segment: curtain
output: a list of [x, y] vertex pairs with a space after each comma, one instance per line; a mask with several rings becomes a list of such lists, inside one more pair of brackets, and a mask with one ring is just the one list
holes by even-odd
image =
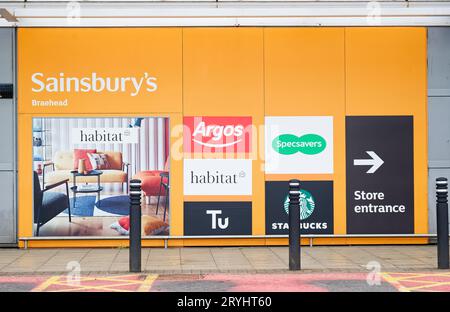
[[[130, 179], [135, 173], [145, 170], [163, 170], [168, 153], [167, 139], [167, 122], [168, 118], [151, 117], [142, 119], [139, 132], [139, 144], [72, 144], [72, 128], [125, 128], [134, 125], [134, 118], [45, 118], [46, 126], [49, 131], [47, 141], [50, 151], [46, 151], [53, 156], [56, 151], [70, 151], [76, 148], [88, 149], [89, 148], [94, 148], [100, 151], [114, 151], [121, 152], [123, 161], [130, 164]], [[120, 190], [120, 185], [109, 185], [105, 184], [105, 190]]]

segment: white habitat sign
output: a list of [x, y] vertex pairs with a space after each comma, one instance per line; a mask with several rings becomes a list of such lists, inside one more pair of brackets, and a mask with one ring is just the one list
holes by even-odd
[[105, 143], [112, 144], [137, 144], [139, 135], [139, 128], [73, 128], [72, 131], [72, 144], [90, 144], [94, 143], [105, 144]]
[[242, 159], [184, 159], [184, 195], [252, 195], [252, 160]]

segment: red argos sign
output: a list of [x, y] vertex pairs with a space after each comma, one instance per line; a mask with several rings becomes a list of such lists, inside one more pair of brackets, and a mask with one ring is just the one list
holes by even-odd
[[230, 154], [247, 153], [251, 153], [252, 125], [252, 117], [193, 117], [184, 117], [184, 152], [197, 154], [210, 153]]

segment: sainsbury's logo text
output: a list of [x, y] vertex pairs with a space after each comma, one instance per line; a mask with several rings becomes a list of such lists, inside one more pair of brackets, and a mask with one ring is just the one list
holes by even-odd
[[67, 76], [63, 73], [59, 73], [58, 77], [47, 76], [43, 73], [37, 72], [32, 75], [31, 79], [33, 83], [32, 91], [37, 93], [42, 92], [80, 92], [84, 93], [93, 92], [127, 93], [131, 96], [136, 96], [142, 92], [154, 92], [158, 90], [157, 79], [158, 78], [151, 76], [145, 71], [140, 77], [129, 76], [125, 77], [108, 77], [99, 75], [94, 72], [89, 76], [79, 77]]

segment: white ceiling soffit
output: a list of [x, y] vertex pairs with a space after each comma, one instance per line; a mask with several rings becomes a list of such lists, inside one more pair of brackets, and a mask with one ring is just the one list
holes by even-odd
[[450, 1], [380, 1], [376, 2], [356, 1], [225, 1], [216, 2], [212, 1], [136, 1], [131, 2], [121, 1], [85, 1], [73, 2], [29, 0], [25, 2], [17, 0], [7, 1], [0, 1], [0, 8], [5, 8], [18, 22], [9, 22], [0, 17], [0, 26], [37, 27], [111, 27], [142, 26], [450, 26]]

